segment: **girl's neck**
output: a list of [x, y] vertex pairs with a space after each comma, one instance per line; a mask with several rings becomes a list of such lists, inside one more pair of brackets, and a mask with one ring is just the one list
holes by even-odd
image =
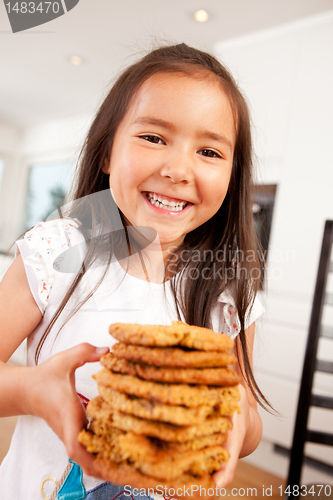
[[152, 244], [142, 250], [138, 251], [127, 259], [122, 260], [120, 263], [124, 270], [130, 275], [148, 282], [161, 284], [169, 280], [173, 277], [169, 269], [166, 270], [166, 264], [169, 258], [173, 256], [176, 249], [176, 247], [165, 246], [161, 246], [157, 238]]

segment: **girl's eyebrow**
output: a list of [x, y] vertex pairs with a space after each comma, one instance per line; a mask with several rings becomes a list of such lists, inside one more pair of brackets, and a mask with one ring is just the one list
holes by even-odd
[[198, 135], [199, 138], [205, 138], [220, 142], [224, 144], [230, 148], [232, 151], [233, 147], [231, 140], [226, 136], [214, 132], [203, 130]]
[[[154, 125], [159, 126], [172, 131], [176, 131], [176, 127], [171, 123], [162, 119], [149, 116], [144, 116], [136, 119], [132, 124], [143, 124]], [[228, 146], [231, 150], [234, 148], [230, 139], [224, 135], [219, 134], [211, 131], [206, 130], [202, 130], [196, 135], [200, 138], [210, 139], [219, 142], [223, 143]]]
[[148, 116], [144, 116], [136, 119], [133, 123], [134, 124], [144, 124], [161, 126], [162, 127], [173, 131], [175, 130], [175, 126], [171, 123], [162, 119], [157, 118]]

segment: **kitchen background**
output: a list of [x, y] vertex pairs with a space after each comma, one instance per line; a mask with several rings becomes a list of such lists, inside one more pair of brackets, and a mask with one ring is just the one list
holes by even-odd
[[[266, 309], [265, 317], [258, 323], [255, 353], [256, 375], [264, 394], [281, 414], [278, 418], [261, 411], [264, 424], [263, 440], [256, 452], [245, 460], [280, 477], [286, 477], [289, 464], [284, 451], [291, 446], [302, 366], [325, 219], [333, 219], [333, 0], [321, 0], [125, 0], [118, 2], [107, 0], [80, 0], [76, 7], [63, 16], [47, 24], [15, 34], [11, 32], [4, 4], [0, 5], [0, 251], [5, 252], [24, 230], [49, 214], [61, 201], [69, 185], [73, 167], [92, 117], [114, 77], [133, 60], [161, 42], [184, 42], [212, 52], [228, 66], [248, 98], [253, 121], [258, 191], [253, 209], [259, 225], [265, 212], [271, 222], [266, 277], [262, 294]], [[332, 431], [333, 425], [328, 410], [315, 409], [310, 415], [312, 428]], [[310, 445], [306, 451], [309, 456], [333, 466], [333, 451], [326, 446]], [[301, 482], [332, 483], [332, 478], [321, 470], [305, 466]], [[333, 395], [332, 375], [322, 374], [315, 381], [319, 393]], [[323, 359], [333, 359], [332, 341], [326, 340], [319, 345]], [[210, 16], [206, 22], [196, 22], [193, 13], [204, 8]], [[24, 345], [13, 355], [12, 362], [24, 364]], [[324, 311], [324, 322], [333, 325], [333, 311], [328, 308]], [[5, 267], [6, 257], [2, 256], [0, 266]]]

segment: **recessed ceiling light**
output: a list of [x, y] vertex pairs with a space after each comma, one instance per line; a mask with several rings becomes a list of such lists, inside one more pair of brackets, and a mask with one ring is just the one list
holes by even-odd
[[71, 55], [69, 59], [72, 64], [78, 66], [83, 64], [83, 59], [79, 56], [77, 56], [73, 55], [72, 57]]
[[200, 9], [194, 13], [194, 17], [196, 21], [201, 22], [205, 22], [208, 20], [209, 16], [209, 15], [206, 10]]

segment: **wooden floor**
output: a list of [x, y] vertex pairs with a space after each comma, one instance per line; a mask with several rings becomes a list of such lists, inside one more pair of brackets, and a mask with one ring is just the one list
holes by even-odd
[[[282, 479], [276, 476], [255, 467], [241, 460], [238, 464], [234, 480], [231, 486], [227, 488], [224, 497], [230, 497], [234, 500], [253, 498], [262, 499], [281, 500], [281, 496], [278, 489], [284, 483]], [[12, 433], [16, 425], [17, 417], [9, 417], [0, 419], [0, 464], [8, 450], [10, 444]], [[266, 494], [263, 493], [264, 486]]]
[[[241, 460], [239, 460], [233, 483], [230, 487], [226, 488], [228, 496], [238, 500], [242, 498], [252, 498], [278, 500], [283, 499], [278, 488], [280, 486], [284, 486], [285, 481], [279, 477], [257, 468]], [[232, 492], [233, 488], [237, 488], [239, 494], [235, 496]]]

